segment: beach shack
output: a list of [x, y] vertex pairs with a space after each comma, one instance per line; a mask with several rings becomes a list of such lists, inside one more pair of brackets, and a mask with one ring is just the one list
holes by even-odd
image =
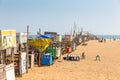
[[60, 58], [61, 53], [61, 49], [62, 39], [62, 35], [57, 34], [57, 32], [45, 32], [45, 34], [49, 34], [52, 35], [52, 42], [48, 48], [46, 49], [46, 53], [50, 53], [50, 51], [53, 55], [54, 59], [58, 58], [59, 56]]
[[52, 43], [51, 36], [49, 35], [41, 35], [39, 36], [35, 39], [31, 40], [28, 42], [29, 46], [31, 46], [35, 48], [37, 50], [38, 56], [37, 55], [38, 59], [36, 60], [38, 60], [38, 64], [40, 67], [42, 63], [41, 62], [42, 58], [41, 60], [42, 56], [42, 55], [46, 50], [46, 48]]
[[58, 34], [56, 35], [55, 36], [55, 40], [53, 41], [58, 42], [62, 42], [62, 35]]
[[83, 34], [79, 33], [76, 38], [76, 45], [80, 45], [82, 42], [82, 35]]
[[14, 66], [14, 62], [15, 58], [14, 60], [14, 54], [16, 51], [16, 30], [0, 30], [0, 51], [1, 49], [0, 54], [0, 59], [1, 57], [0, 62], [1, 64], [5, 64], [5, 70], [6, 76], [6, 80], [15, 80]]
[[67, 34], [64, 35], [64, 40], [66, 53], [70, 53], [72, 50], [71, 51], [72, 47], [73, 39], [73, 35]]
[[89, 39], [89, 36], [87, 31], [83, 31], [82, 33], [81, 31], [82, 39], [82, 45], [85, 46], [88, 44], [86, 43]]
[[56, 57], [59, 58], [60, 57], [62, 52], [62, 47], [61, 49], [62, 45], [61, 47], [62, 43], [62, 35], [57, 34], [55, 37], [56, 37], [56, 41], [54, 41], [56, 44]]
[[76, 43], [77, 38], [75, 37], [72, 42], [71, 49], [71, 51], [74, 51], [75, 50], [77, 46], [77, 41]]
[[15, 54], [15, 58], [16, 58], [15, 62], [17, 65], [16, 67], [15, 65], [15, 70], [16, 76], [23, 76], [21, 75], [27, 72], [27, 57], [26, 59], [27, 55], [26, 47], [27, 45], [27, 33], [21, 32], [17, 33], [16, 34], [17, 48], [17, 53]]
[[86, 32], [82, 32], [82, 42], [88, 41], [87, 40], [88, 36]]

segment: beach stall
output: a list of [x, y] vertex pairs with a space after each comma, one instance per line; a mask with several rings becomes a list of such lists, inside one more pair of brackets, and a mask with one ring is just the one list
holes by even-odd
[[66, 53], [70, 53], [72, 50], [71, 51], [72, 46], [71, 48], [73, 42], [73, 38], [74, 39], [72, 35], [66, 34], [65, 33], [64, 40], [65, 44], [63, 45], [65, 45], [65, 49]]
[[15, 74], [16, 76], [20, 76], [21, 78], [22, 74], [23, 74], [27, 72], [27, 57], [26, 59], [27, 54], [26, 50], [27, 42], [27, 33], [19, 32], [20, 33], [16, 33], [17, 49], [17, 53], [14, 54], [15, 56], [14, 55], [15, 59], [15, 65], [16, 63], [15, 70]]
[[[14, 60], [14, 54], [16, 51], [15, 47], [16, 49], [16, 30], [0, 30], [0, 42], [1, 56], [1, 63], [4, 64], [5, 64], [6, 78], [8, 80], [15, 80], [14, 67], [14, 62], [15, 58]], [[11, 75], [8, 75], [9, 74]]]
[[87, 44], [86, 42], [90, 39], [89, 38], [88, 32], [84, 31], [82, 33], [81, 31], [81, 36], [82, 42], [80, 43], [84, 46], [88, 45]]
[[71, 51], [74, 51], [76, 48], [76, 43], [74, 39], [71, 46]]
[[52, 42], [52, 44], [50, 44], [48, 48], [47, 48], [45, 52], [48, 53], [52, 53], [54, 58], [55, 59], [59, 58], [61, 54], [61, 44], [63, 43], [59, 42]]
[[86, 31], [82, 32], [82, 42], [88, 41], [89, 37], [88, 32], [84, 32]]
[[20, 53], [16, 53], [14, 57], [15, 59], [14, 63], [15, 67], [15, 76], [18, 77], [22, 77], [22, 74], [28, 73], [27, 72], [26, 66], [27, 68], [27, 64], [26, 61], [27, 63], [27, 58], [26, 57], [27, 53], [25, 52], [18, 52]]
[[68, 34], [65, 34], [64, 41], [72, 41], [73, 40], [73, 36]]
[[14, 53], [16, 52], [15, 47], [16, 49], [16, 31], [14, 30], [1, 30], [0, 33], [0, 38], [1, 36], [0, 40], [1, 38], [0, 43], [1, 47], [0, 45], [3, 55], [3, 59], [4, 57], [3, 62], [3, 63], [8, 64], [15, 61], [14, 60], [13, 57], [14, 59]]
[[82, 34], [80, 32], [78, 35], [77, 33], [76, 41], [76, 45], [80, 45], [82, 42]]
[[56, 52], [56, 56], [58, 59], [61, 55], [61, 47], [57, 47]]
[[51, 43], [52, 42], [51, 39], [50, 34], [49, 36], [47, 35], [40, 35], [39, 37], [35, 39], [28, 42], [29, 46], [31, 46], [35, 47], [38, 51], [38, 65], [40, 66], [41, 65], [41, 61], [42, 55], [45, 51], [46, 49]]
[[58, 59], [61, 55], [62, 51], [62, 35], [57, 35], [56, 38], [56, 56]]
[[46, 53], [52, 53], [54, 58], [55, 59], [59, 57], [60, 57], [61, 53], [61, 49], [62, 41], [62, 35], [57, 34], [57, 32], [46, 32], [43, 34], [48, 34], [52, 35], [52, 42], [48, 48], [46, 49]]
[[66, 53], [66, 42], [63, 41], [61, 45], [61, 53], [64, 54]]
[[54, 42], [62, 42], [62, 35], [57, 35], [59, 34], [55, 35], [55, 39]]

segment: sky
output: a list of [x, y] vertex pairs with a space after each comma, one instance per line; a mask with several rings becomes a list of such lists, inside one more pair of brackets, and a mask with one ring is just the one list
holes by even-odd
[[41, 29], [42, 35], [45, 31], [58, 32], [56, 33], [61, 34], [70, 33], [72, 29], [73, 31], [74, 25], [75, 23], [76, 25], [76, 30], [77, 32], [81, 30], [82, 27], [84, 31], [87, 31], [93, 34], [106, 35], [120, 35], [120, 0], [0, 0], [0, 29], [14, 29], [18, 32], [26, 32], [27, 30], [27, 25], [29, 25], [29, 30], [30, 34], [36, 34], [40, 27]]

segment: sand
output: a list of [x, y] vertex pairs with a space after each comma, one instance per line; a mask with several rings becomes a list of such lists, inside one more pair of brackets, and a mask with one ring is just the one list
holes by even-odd
[[[120, 41], [106, 41], [105, 43], [101, 43], [95, 40], [92, 40], [87, 42], [87, 46], [83, 46], [81, 45], [77, 47], [77, 49], [73, 52], [70, 54], [80, 54], [80, 56], [82, 52], [85, 52], [86, 58], [86, 59], [79, 61], [66, 61], [62, 59], [62, 58], [55, 61], [53, 65], [49, 66], [47, 66], [35, 67], [31, 69], [30, 68], [28, 73], [23, 75], [22, 78], [16, 78], [16, 80], [120, 80]], [[95, 57], [98, 53], [99, 54], [101, 58], [101, 61], [95, 61]], [[68, 55], [66, 54], [64, 55], [62, 55], [62, 57]], [[62, 62], [59, 62], [60, 61]]]

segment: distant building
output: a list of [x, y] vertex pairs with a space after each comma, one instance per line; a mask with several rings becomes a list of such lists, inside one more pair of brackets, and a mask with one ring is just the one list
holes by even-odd
[[52, 41], [56, 41], [57, 32], [44, 32], [44, 34], [51, 34], [53, 38], [52, 37]]

